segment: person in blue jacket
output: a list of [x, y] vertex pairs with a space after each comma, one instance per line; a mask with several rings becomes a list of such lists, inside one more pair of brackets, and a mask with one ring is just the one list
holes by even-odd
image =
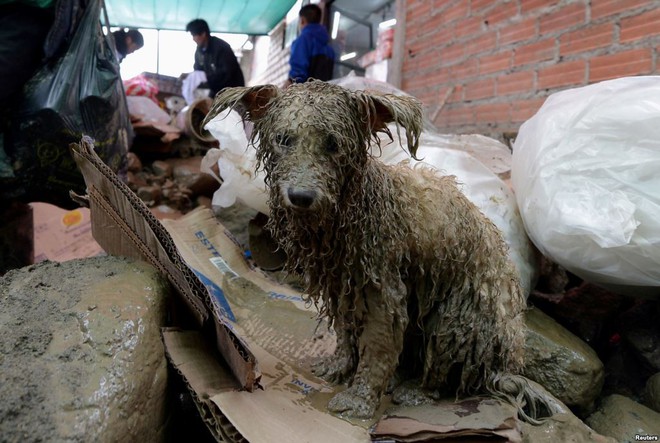
[[325, 27], [320, 23], [322, 14], [321, 8], [315, 4], [309, 4], [302, 7], [299, 13], [300, 34], [292, 43], [289, 63], [290, 65], [289, 78], [285, 86], [295, 83], [301, 83], [313, 78], [326, 81], [331, 79], [334, 66], [335, 54], [334, 50], [330, 45], [329, 35]]

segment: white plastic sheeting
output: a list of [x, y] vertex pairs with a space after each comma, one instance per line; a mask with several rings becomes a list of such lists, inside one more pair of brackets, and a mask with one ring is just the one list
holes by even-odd
[[619, 291], [637, 295], [660, 294], [660, 76], [622, 78], [560, 92], [550, 96], [535, 116], [522, 125], [513, 147], [512, 182], [527, 232], [538, 248], [547, 256], [581, 278]]

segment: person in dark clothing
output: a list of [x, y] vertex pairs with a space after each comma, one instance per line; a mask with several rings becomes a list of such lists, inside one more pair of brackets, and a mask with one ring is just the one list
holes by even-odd
[[201, 70], [205, 72], [207, 79], [207, 83], [210, 90], [209, 95], [212, 99], [221, 90], [226, 87], [245, 86], [244, 76], [238, 61], [231, 47], [228, 43], [221, 39], [210, 35], [210, 31], [207, 22], [201, 19], [197, 19], [188, 23], [186, 27], [186, 31], [190, 32], [197, 46], [195, 57], [194, 70]]
[[126, 31], [122, 29], [112, 33], [115, 40], [116, 52], [117, 60], [121, 63], [124, 58], [128, 55], [143, 47], [144, 43], [143, 35], [136, 29], [130, 29]]
[[326, 81], [331, 79], [334, 65], [335, 53], [329, 43], [330, 39], [326, 28], [320, 23], [322, 14], [321, 8], [315, 4], [309, 4], [302, 7], [299, 13], [300, 34], [292, 43], [289, 63], [290, 65], [289, 78], [285, 86], [294, 83], [301, 83], [313, 78]]

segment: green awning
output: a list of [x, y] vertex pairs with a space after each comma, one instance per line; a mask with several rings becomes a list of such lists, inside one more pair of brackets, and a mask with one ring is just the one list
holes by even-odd
[[238, 33], [256, 35], [264, 35], [270, 32], [285, 16], [294, 5], [297, 0], [105, 0], [111, 26], [173, 30], [184, 30], [187, 23], [193, 19], [200, 18], [207, 21], [212, 32], [225, 33]]

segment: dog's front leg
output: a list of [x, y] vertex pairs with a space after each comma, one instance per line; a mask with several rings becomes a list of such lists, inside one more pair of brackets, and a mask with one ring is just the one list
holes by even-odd
[[404, 335], [408, 322], [405, 285], [399, 280], [394, 284], [382, 283], [378, 288], [374, 285], [368, 286], [365, 291], [365, 312], [362, 331], [358, 340], [359, 361], [355, 377], [350, 387], [334, 396], [329, 403], [328, 407], [332, 412], [341, 413], [351, 417], [362, 418], [371, 418], [380, 403], [380, 398], [396, 369], [403, 346]]
[[317, 375], [332, 383], [340, 383], [352, 380], [355, 370], [357, 359], [357, 346], [353, 330], [346, 319], [342, 317], [338, 317], [335, 321], [334, 329], [337, 337], [336, 348], [332, 355], [323, 359], [312, 366], [313, 372]]

